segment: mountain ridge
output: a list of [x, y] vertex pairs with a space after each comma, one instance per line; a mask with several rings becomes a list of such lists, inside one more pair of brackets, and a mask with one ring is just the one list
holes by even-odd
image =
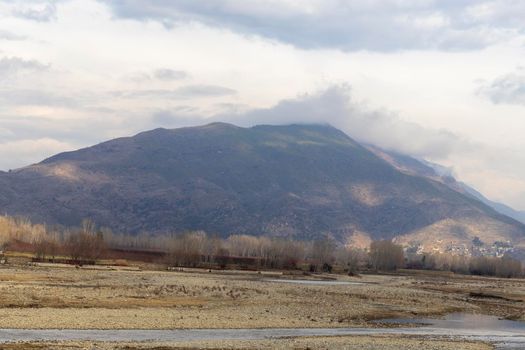
[[325, 125], [296, 124], [282, 126], [262, 125], [246, 128], [224, 123], [213, 123], [202, 126], [173, 129], [158, 128], [129, 137], [118, 138], [75, 151], [57, 154], [38, 163], [3, 174], [0, 179], [6, 183], [0, 191], [0, 210], [12, 215], [25, 215], [36, 221], [66, 225], [78, 225], [83, 218], [90, 217], [102, 226], [125, 232], [164, 232], [202, 229], [217, 234], [243, 233], [311, 239], [329, 234], [341, 242], [395, 237], [416, 233], [444, 220], [450, 220], [471, 235], [482, 228], [471, 229], [478, 222], [490, 223], [493, 231], [484, 236], [520, 241], [525, 235], [525, 226], [501, 214], [473, 197], [464, 195], [433, 179], [404, 173], [338, 129]]

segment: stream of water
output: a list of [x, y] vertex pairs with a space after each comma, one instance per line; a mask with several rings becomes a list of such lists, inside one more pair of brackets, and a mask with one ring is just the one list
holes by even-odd
[[[257, 329], [194, 329], [162, 330], [58, 330], [0, 329], [0, 343], [29, 341], [69, 341], [76, 340], [122, 342], [147, 341], [173, 341], [226, 340], [255, 340], [275, 338], [309, 336], [375, 335], [413, 335], [425, 337], [444, 337], [469, 340], [478, 340], [494, 343], [497, 349], [525, 349], [525, 323], [513, 321], [503, 320], [490, 316], [457, 313], [449, 315], [441, 319], [388, 319], [377, 321], [378, 324], [402, 325], [397, 328], [279, 328]], [[422, 326], [412, 327], [413, 323]], [[410, 327], [402, 327], [409, 324]]]
[[293, 279], [265, 279], [264, 281], [270, 282], [281, 283], [299, 284], [306, 285], [326, 285], [324, 286], [333, 285], [361, 285], [365, 283], [359, 282], [346, 281], [328, 280], [315, 280]]

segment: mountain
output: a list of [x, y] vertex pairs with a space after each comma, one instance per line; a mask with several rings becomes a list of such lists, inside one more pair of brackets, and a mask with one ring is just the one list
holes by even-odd
[[328, 234], [340, 241], [367, 245], [370, 239], [407, 237], [422, 244], [437, 241], [436, 232], [447, 241], [470, 242], [476, 235], [485, 241], [507, 240], [520, 241], [525, 235], [525, 226], [472, 197], [456, 191], [439, 179], [403, 170], [333, 127], [318, 125], [258, 126], [245, 128], [223, 123], [214, 123], [204, 126], [174, 129], [157, 129], [129, 137], [116, 139], [73, 152], [62, 153], [30, 166], [0, 174], [0, 210], [5, 214], [26, 216], [37, 222], [76, 226], [85, 218], [91, 218], [100, 225], [129, 233], [201, 230], [222, 235], [240, 233], [312, 239]]

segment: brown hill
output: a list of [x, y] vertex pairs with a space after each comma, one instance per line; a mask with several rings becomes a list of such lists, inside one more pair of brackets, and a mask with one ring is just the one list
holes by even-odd
[[34, 221], [76, 226], [85, 218], [93, 218], [99, 225], [131, 233], [200, 230], [224, 235], [234, 233], [261, 234], [309, 239], [329, 234], [343, 242], [352, 239], [363, 243], [372, 238], [392, 238], [398, 235], [436, 233], [468, 240], [472, 234], [481, 235], [479, 223], [488, 227], [487, 237], [519, 241], [525, 234], [524, 225], [499, 213], [472, 197], [458, 192], [437, 180], [402, 171], [336, 129], [328, 126], [306, 125], [238, 127], [221, 122], [204, 126], [170, 130], [157, 129], [130, 137], [117, 139], [76, 151], [59, 154], [40, 163], [0, 175], [0, 210], [10, 215], [25, 215]]

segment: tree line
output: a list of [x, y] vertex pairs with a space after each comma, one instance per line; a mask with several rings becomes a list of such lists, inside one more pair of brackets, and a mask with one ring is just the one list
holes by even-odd
[[36, 260], [43, 261], [67, 260], [77, 263], [93, 263], [102, 258], [108, 258], [108, 251], [117, 249], [132, 251], [142, 250], [158, 252], [160, 262], [169, 266], [221, 268], [234, 267], [258, 269], [298, 269], [314, 272], [343, 272], [354, 275], [362, 271], [394, 271], [400, 268], [451, 271], [456, 273], [508, 277], [523, 277], [523, 268], [521, 262], [507, 256], [500, 258], [484, 256], [476, 257], [457, 256], [448, 254], [406, 254], [401, 246], [389, 240], [374, 240], [366, 250], [338, 244], [331, 236], [312, 241], [304, 241], [239, 234], [233, 234], [226, 238], [206, 234], [202, 231], [187, 232], [180, 234], [158, 235], [137, 235], [115, 234], [110, 229], [99, 228], [90, 220], [84, 220], [80, 227], [72, 229], [36, 225], [25, 219], [0, 216], [0, 251], [13, 242], [25, 242], [31, 244]]

